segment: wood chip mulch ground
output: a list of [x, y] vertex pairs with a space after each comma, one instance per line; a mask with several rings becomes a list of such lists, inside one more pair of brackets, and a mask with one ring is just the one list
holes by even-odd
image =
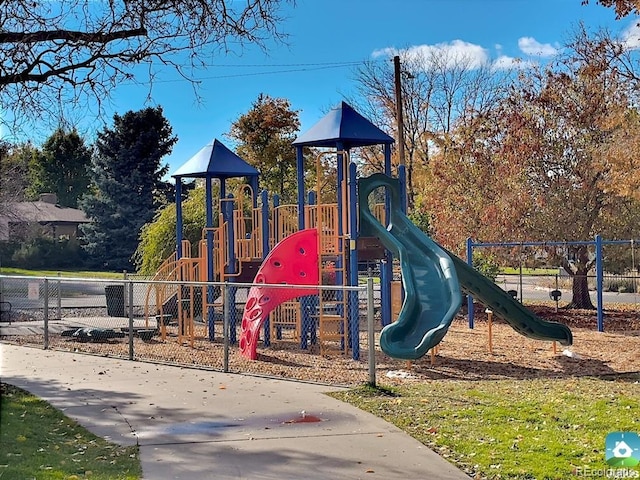
[[[640, 372], [640, 313], [634, 310], [614, 309], [605, 311], [605, 332], [596, 331], [596, 311], [566, 310], [543, 306], [528, 306], [542, 318], [564, 323], [571, 327], [575, 343], [569, 347], [542, 341], [532, 340], [520, 335], [504, 322], [493, 319], [490, 339], [488, 317], [481, 308], [477, 310], [474, 329], [468, 329], [467, 318], [459, 314], [433, 356], [429, 354], [418, 360], [409, 362], [391, 359], [376, 347], [376, 379], [380, 384], [441, 379], [471, 380], [492, 379], [519, 379], [632, 374]], [[360, 360], [338, 355], [320, 356], [317, 345], [302, 351], [295, 340], [274, 342], [270, 348], [260, 347], [257, 361], [249, 361], [240, 356], [236, 347], [231, 348], [227, 364], [230, 372], [300, 380], [333, 385], [359, 385], [369, 381], [366, 334], [361, 333]], [[167, 337], [164, 342], [157, 337], [150, 341], [134, 340], [135, 359], [144, 361], [165, 362], [188, 366], [222, 370], [225, 362], [221, 340], [212, 343], [203, 338], [195, 339], [193, 346], [178, 344], [175, 337]], [[129, 347], [128, 338], [94, 343], [81, 343], [71, 338], [51, 335], [50, 348], [109, 356], [128, 358]], [[2, 341], [38, 346], [42, 346], [42, 337], [34, 336], [2, 337]]]

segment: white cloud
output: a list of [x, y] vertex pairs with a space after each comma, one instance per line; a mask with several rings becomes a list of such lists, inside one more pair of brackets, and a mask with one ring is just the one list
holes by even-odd
[[376, 58], [381, 57], [391, 57], [395, 55], [399, 54], [400, 50], [390, 47], [386, 47], [388, 48], [378, 49], [373, 51], [372, 53], [372, 57]]
[[627, 49], [631, 50], [635, 50], [640, 48], [640, 28], [635, 20], [623, 31], [621, 35], [621, 39], [623, 46]]
[[522, 52], [526, 54], [531, 56], [544, 57], [550, 57], [556, 55], [558, 52], [558, 47], [550, 44], [549, 43], [543, 44], [539, 42], [533, 37], [521, 37], [518, 41], [518, 46]]
[[530, 61], [515, 57], [512, 57], [504, 55], [500, 55], [497, 59], [492, 62], [492, 68], [496, 70], [503, 70], [524, 69], [529, 68], [535, 65], [535, 62]]
[[[518, 41], [518, 47], [524, 55], [522, 57], [510, 56], [504, 53], [504, 46], [500, 44], [494, 44], [494, 55], [490, 54], [489, 50], [479, 45], [457, 39], [450, 42], [446, 42], [429, 45], [424, 44], [409, 47], [405, 49], [399, 49], [391, 47], [375, 50], [372, 54], [373, 58], [382, 57], [389, 57], [400, 54], [410, 60], [414, 60], [428, 69], [435, 65], [447, 68], [458, 68], [462, 66], [468, 69], [476, 69], [488, 66], [495, 70], [501, 70], [524, 69], [532, 67], [538, 64], [537, 58], [551, 57], [559, 53], [559, 45], [543, 44], [531, 37], [521, 37]], [[633, 32], [635, 36], [630, 33], [627, 38], [636, 40], [636, 46], [640, 49], [640, 28], [635, 28]]]
[[[487, 50], [481, 46], [460, 40], [454, 40], [447, 43], [440, 43], [433, 45], [423, 45], [413, 46], [403, 50], [403, 54], [408, 57], [414, 57], [427, 63], [438, 61], [445, 61], [447, 67], [453, 67], [462, 64], [470, 68], [478, 68], [489, 63], [489, 56]], [[373, 57], [398, 55], [399, 50], [392, 48], [379, 49], [372, 53]]]

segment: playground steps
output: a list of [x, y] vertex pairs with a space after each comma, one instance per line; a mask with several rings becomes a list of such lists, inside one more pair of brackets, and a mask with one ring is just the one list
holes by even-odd
[[[345, 292], [332, 289], [321, 289], [319, 297], [318, 322], [318, 336], [321, 355], [328, 356], [348, 353], [348, 341], [347, 337], [348, 327], [348, 321], [346, 300], [347, 296]], [[320, 269], [321, 283], [325, 285], [345, 285], [345, 270], [342, 259], [338, 259], [335, 255], [321, 254]]]
[[[316, 213], [316, 226], [318, 233], [319, 275], [321, 286], [346, 285], [345, 254], [345, 238], [338, 234], [338, 210], [332, 206], [318, 206]], [[319, 293], [318, 316], [318, 335], [320, 354], [324, 356], [339, 354], [348, 354], [348, 321], [345, 292], [334, 289], [325, 289], [321, 287]]]
[[177, 291], [163, 301], [161, 310], [158, 311], [164, 315], [171, 315], [172, 317], [177, 319], [178, 315], [178, 296]]
[[319, 332], [320, 354], [324, 356], [331, 356], [337, 354], [346, 354], [348, 350], [347, 335], [348, 329], [347, 316], [343, 315], [323, 313], [321, 310], [319, 317]]
[[297, 300], [283, 302], [283, 303], [273, 310], [270, 316], [270, 336], [272, 340], [283, 340], [283, 334], [288, 334], [286, 338], [297, 342], [300, 338], [302, 311], [301, 306], [301, 302]]

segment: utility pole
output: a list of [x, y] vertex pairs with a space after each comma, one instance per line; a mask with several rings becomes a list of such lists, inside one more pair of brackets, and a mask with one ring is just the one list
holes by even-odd
[[405, 165], [404, 136], [403, 107], [401, 85], [401, 78], [400, 57], [396, 55], [393, 59], [394, 63], [395, 92], [397, 124], [397, 133], [398, 137], [397, 142], [398, 147], [399, 165]]

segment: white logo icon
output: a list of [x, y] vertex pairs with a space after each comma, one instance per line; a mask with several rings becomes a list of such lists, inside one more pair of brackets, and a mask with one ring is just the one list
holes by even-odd
[[626, 458], [631, 457], [633, 452], [630, 446], [626, 442], [622, 440], [623, 441], [615, 442], [615, 446], [612, 450], [613, 457], [618, 458]]

